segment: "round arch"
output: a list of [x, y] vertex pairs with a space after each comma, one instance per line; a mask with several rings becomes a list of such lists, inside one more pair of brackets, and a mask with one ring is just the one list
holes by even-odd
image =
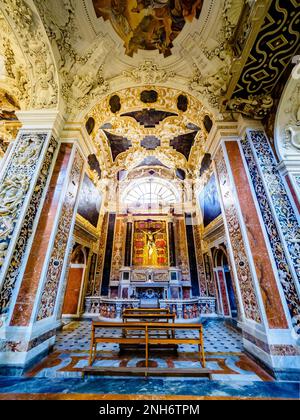
[[280, 101], [275, 123], [275, 145], [277, 153], [281, 161], [287, 161], [300, 160], [300, 78], [295, 76], [295, 72], [293, 72], [286, 86]]
[[140, 179], [131, 181], [124, 190], [121, 195], [121, 202], [126, 205], [135, 207], [156, 206], [162, 205], [162, 206], [175, 204], [180, 202], [180, 193], [170, 181], [155, 177], [145, 177]]
[[[108, 122], [113, 118], [120, 117], [122, 114], [131, 112], [138, 111], [144, 108], [150, 108], [152, 107], [160, 111], [171, 112], [175, 113], [204, 129], [203, 121], [206, 114], [214, 121], [215, 117], [212, 112], [205, 107], [200, 100], [186, 92], [178, 89], [171, 88], [152, 85], [138, 87], [134, 86], [112, 93], [106, 96], [95, 105], [86, 113], [81, 114], [80, 119], [88, 120], [90, 117], [94, 118], [95, 122], [94, 134], [98, 132], [102, 125]], [[146, 103], [141, 100], [141, 94], [145, 91], [153, 91], [157, 92], [157, 100], [150, 103]], [[115, 113], [111, 111], [110, 102], [111, 96], [117, 95], [120, 99], [121, 106], [120, 110]], [[178, 99], [181, 95], [186, 96], [188, 100], [188, 106], [186, 111], [181, 111], [178, 107]]]

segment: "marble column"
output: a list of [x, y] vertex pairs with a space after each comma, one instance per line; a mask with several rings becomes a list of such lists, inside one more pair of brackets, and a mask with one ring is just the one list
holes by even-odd
[[174, 223], [172, 222], [168, 222], [168, 233], [169, 243], [170, 267], [176, 267], [176, 255], [175, 240], [174, 227]]
[[84, 170], [84, 154], [80, 145], [80, 132], [76, 133], [72, 139], [62, 139], [61, 129], [63, 122], [58, 113], [54, 111], [35, 113], [18, 113], [23, 125], [5, 166], [1, 173], [0, 187], [4, 192], [4, 197], [10, 197], [12, 192], [16, 195], [10, 224], [6, 215], [0, 215], [2, 232], [0, 242], [6, 246], [1, 266], [0, 306], [2, 323], [0, 331], [0, 366], [16, 366], [21, 368], [45, 352], [54, 344], [56, 331], [61, 322], [61, 312], [66, 280], [66, 276], [72, 244], [72, 237], [77, 209], [80, 188]]
[[132, 263], [132, 243], [133, 227], [133, 223], [131, 222], [127, 222], [126, 235], [125, 255], [124, 262], [124, 266], [126, 267], [130, 267]]
[[[221, 197], [223, 214], [226, 225], [226, 232], [237, 293], [241, 311], [241, 320], [240, 325], [243, 331], [244, 345], [247, 351], [259, 359], [277, 375], [289, 373], [293, 374], [300, 366], [299, 348], [297, 344], [299, 339], [300, 301], [295, 279], [295, 271], [297, 271], [297, 261], [288, 256], [289, 252], [295, 251], [299, 245], [293, 239], [297, 230], [295, 215], [274, 160], [271, 148], [265, 135], [261, 130], [251, 129], [248, 122], [241, 119], [238, 123], [222, 123], [216, 125], [209, 139], [210, 152], [213, 154], [215, 170], [219, 181], [219, 192]], [[294, 248], [288, 249], [284, 232], [293, 244]]]

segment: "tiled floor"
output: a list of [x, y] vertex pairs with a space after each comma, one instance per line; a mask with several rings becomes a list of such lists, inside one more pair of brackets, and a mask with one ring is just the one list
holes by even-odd
[[[88, 354], [90, 339], [90, 321], [68, 323], [58, 335], [54, 351], [37, 365], [20, 378], [0, 377], [0, 400], [7, 399], [92, 399], [96, 400], [141, 399], [225, 399], [300, 399], [300, 386], [296, 383], [276, 382], [244, 353], [240, 334], [226, 325], [223, 321], [216, 321], [210, 320], [204, 324], [207, 365], [212, 372], [212, 379], [183, 377], [176, 378], [166, 377], [162, 378], [128, 377], [89, 377], [82, 379], [81, 374], [82, 368], [88, 365]], [[177, 357], [175, 354], [159, 352], [151, 354], [151, 367], [182, 368], [201, 367], [194, 346], [180, 346]], [[95, 365], [100, 366], [108, 366], [137, 367], [144, 366], [145, 360], [142, 354], [128, 352], [120, 357], [118, 345], [106, 344], [98, 347], [98, 355]], [[102, 334], [107, 335], [108, 331], [103, 330]]]
[[[273, 380], [269, 376], [242, 352], [243, 348], [240, 334], [226, 325], [223, 321], [216, 321], [210, 320], [204, 325], [205, 347], [207, 362], [207, 368], [212, 371], [212, 380], [230, 380], [256, 381]], [[80, 377], [82, 368], [86, 367], [88, 363], [88, 353], [90, 345], [90, 322], [73, 322], [65, 326], [63, 330], [58, 334], [54, 352], [26, 374], [27, 377], [52, 378], [73, 378]], [[150, 361], [150, 367], [188, 369], [201, 367], [197, 350], [197, 346], [189, 345], [179, 345], [177, 357], [173, 352], [151, 352]], [[98, 354], [94, 366], [101, 367], [143, 367], [145, 363], [143, 352], [133, 354], [129, 352], [120, 356], [118, 344], [113, 344], [98, 345]], [[99, 332], [100, 336], [118, 335], [122, 332], [118, 329], [109, 331], [105, 330]], [[177, 332], [176, 334], [186, 337], [197, 333], [196, 332]]]
[[[241, 335], [237, 332], [229, 327], [222, 321], [209, 320], [205, 323], [204, 334], [206, 352], [219, 352], [223, 353], [232, 352], [240, 352], [243, 350], [242, 339]], [[90, 343], [90, 321], [83, 321], [81, 322], [73, 322], [66, 325], [62, 331], [58, 334], [55, 349], [56, 351], [84, 350], [88, 351]], [[112, 330], [108, 331], [104, 330], [98, 335], [107, 336], [120, 334], [120, 330]], [[98, 350], [118, 350], [118, 345], [108, 345], [98, 346]], [[179, 346], [182, 351], [193, 350], [197, 348], [197, 346]], [[185, 333], [180, 331], [176, 333], [179, 336], [195, 335], [196, 332]]]

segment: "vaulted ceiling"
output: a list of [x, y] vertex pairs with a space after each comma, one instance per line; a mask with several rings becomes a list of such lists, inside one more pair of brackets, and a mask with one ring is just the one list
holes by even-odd
[[[1, 0], [0, 8], [0, 86], [15, 105], [15, 109], [8, 109], [8, 105], [0, 107], [2, 121], [11, 122], [17, 109], [59, 108], [70, 121], [84, 122], [93, 117], [91, 136], [95, 154], [103, 155], [101, 165], [118, 170], [139, 165], [146, 159], [155, 159], [168, 167], [194, 169], [205, 152], [203, 144], [207, 135], [207, 116], [210, 121], [236, 118], [240, 113], [253, 118], [266, 118], [274, 106], [274, 92], [283, 89], [284, 70], [299, 52], [299, 0], [34, 0]], [[282, 89], [273, 88], [282, 84]]]

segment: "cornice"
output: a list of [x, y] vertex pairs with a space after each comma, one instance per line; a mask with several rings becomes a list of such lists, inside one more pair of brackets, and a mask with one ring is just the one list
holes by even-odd
[[56, 138], [59, 138], [63, 127], [65, 122], [64, 118], [61, 114], [60, 111], [51, 109], [49, 110], [42, 109], [42, 110], [16, 111], [16, 115], [18, 119], [22, 125], [22, 130], [30, 131], [39, 130], [52, 130]]

